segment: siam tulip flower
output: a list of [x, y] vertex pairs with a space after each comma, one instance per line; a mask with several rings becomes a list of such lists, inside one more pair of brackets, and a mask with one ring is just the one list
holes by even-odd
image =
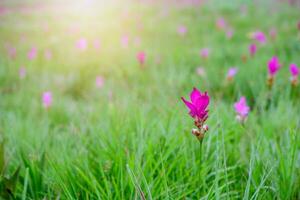
[[121, 46], [124, 48], [128, 48], [129, 44], [129, 39], [128, 35], [123, 35], [121, 38]]
[[140, 64], [141, 67], [143, 67], [145, 62], [146, 56], [145, 52], [141, 51], [137, 53], [136, 56], [137, 59]]
[[290, 71], [292, 76], [291, 78], [291, 82], [293, 86], [296, 86], [298, 83], [298, 78], [300, 71], [297, 65], [295, 64], [290, 64]]
[[277, 36], [277, 30], [275, 28], [271, 28], [269, 32], [269, 34], [273, 41], [274, 40], [275, 40]]
[[236, 117], [239, 122], [244, 123], [248, 115], [250, 109], [248, 105], [247, 106], [246, 98], [243, 96], [242, 96], [239, 101], [234, 104], [235, 112], [236, 110], [237, 115]]
[[42, 98], [42, 102], [45, 109], [47, 109], [51, 107], [52, 103], [52, 93], [49, 91], [47, 91], [43, 93]]
[[26, 76], [26, 68], [24, 67], [20, 67], [19, 70], [19, 75], [20, 79], [24, 79]]
[[249, 47], [249, 52], [252, 57], [256, 54], [257, 48], [256, 44], [252, 43], [254, 44], [250, 44]]
[[271, 58], [268, 62], [268, 69], [269, 75], [267, 83], [268, 83], [269, 87], [271, 87], [273, 85], [274, 77], [278, 71], [280, 69], [281, 65], [279, 62], [279, 59], [275, 56]]
[[32, 47], [29, 51], [27, 55], [29, 60], [32, 60], [36, 58], [37, 54], [37, 49], [34, 47]]
[[199, 76], [204, 77], [206, 74], [205, 69], [202, 67], [198, 67], [196, 70], [196, 72]]
[[235, 75], [237, 74], [238, 70], [236, 67], [233, 67], [229, 69], [227, 73], [227, 79], [228, 81], [232, 81]]
[[194, 120], [195, 126], [199, 129], [193, 129], [192, 132], [198, 139], [200, 141], [204, 138], [204, 133], [208, 130], [208, 126], [204, 124], [208, 117], [208, 112], [207, 108], [209, 104], [210, 99], [207, 93], [208, 92], [202, 93], [198, 90], [199, 89], [193, 88], [193, 90], [190, 95], [190, 101], [187, 101], [185, 98], [181, 97], [182, 100], [185, 104], [189, 110], [189, 113], [192, 118], [194, 118], [195, 122]]
[[224, 18], [218, 18], [216, 22], [216, 27], [220, 30], [224, 30], [226, 27], [226, 22]]
[[76, 45], [77, 48], [82, 51], [86, 51], [88, 46], [88, 42], [87, 41], [85, 38], [79, 38], [81, 39], [77, 40]]
[[200, 50], [200, 55], [203, 59], [207, 59], [209, 55], [210, 51], [209, 48], [204, 48]]
[[255, 31], [257, 32], [252, 33], [252, 39], [256, 40], [257, 41], [262, 44], [265, 44], [266, 42], [266, 38], [264, 33], [260, 31]]
[[179, 25], [177, 29], [177, 33], [181, 36], [185, 36], [187, 33], [187, 27], [183, 25]]
[[48, 49], [47, 49], [44, 54], [44, 55], [47, 60], [51, 60], [52, 56], [52, 52]]
[[102, 88], [104, 84], [104, 78], [101, 76], [97, 76], [96, 79], [96, 87], [98, 88]]

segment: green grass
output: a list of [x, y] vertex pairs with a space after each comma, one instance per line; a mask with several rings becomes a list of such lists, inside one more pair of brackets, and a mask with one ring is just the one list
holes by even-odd
[[[273, 5], [267, 0], [267, 6], [256, 5], [244, 0], [248, 8], [248, 15], [241, 15], [239, 9], [242, 1], [213, 1], [201, 7], [187, 7], [169, 6], [166, 16], [161, 5], [143, 5], [138, 3], [110, 5], [100, 11], [95, 7], [90, 12], [78, 13], [64, 5], [46, 3], [45, 10], [30, 12], [18, 12], [21, 4], [6, 2], [5, 6], [11, 8], [12, 12], [0, 17], [0, 130], [2, 141], [0, 161], [1, 171], [1, 198], [22, 199], [252, 199], [300, 199], [300, 116], [299, 89], [290, 86], [288, 65], [293, 62], [300, 65], [300, 33], [297, 29], [297, 23], [300, 18], [299, 8], [280, 4]], [[207, 90], [211, 98], [209, 118], [207, 122], [210, 128], [204, 139], [201, 154], [198, 141], [191, 133], [193, 121], [179, 97], [188, 95], [194, 86], [203, 91]], [[250, 31], [261, 30], [267, 33], [271, 27], [277, 27], [278, 37], [274, 42], [269, 39], [266, 45], [260, 46], [256, 56], [243, 62], [240, 56], [248, 54], [248, 45], [252, 42], [247, 36]], [[241, 95], [245, 96], [252, 109], [244, 126], [235, 121], [233, 104]], [[277, 75], [273, 88], [269, 91], [266, 85], [267, 61], [276, 54], [284, 66]], [[216, 29], [215, 22], [222, 15], [234, 30], [234, 37], [229, 41], [223, 32]], [[120, 36], [127, 34], [132, 38], [141, 37], [141, 47], [132, 45], [127, 49], [120, 48]], [[47, 90], [53, 91], [53, 106], [47, 111], [42, 107], [41, 94]], [[75, 41], [81, 37], [89, 38], [90, 46], [86, 52], [80, 52], [74, 48]], [[225, 82], [226, 71], [232, 66], [236, 66], [240, 69], [231, 85]], [[144, 50], [147, 55], [146, 66], [141, 70], [134, 55], [140, 50]], [[10, 43], [17, 48], [17, 59], [9, 59], [4, 48], [5, 43]], [[39, 53], [37, 60], [29, 61], [26, 56], [28, 50], [34, 45], [38, 47]], [[182, 38], [176, 34], [178, 24], [185, 24], [188, 28], [187, 36]], [[207, 61], [200, 58], [199, 49], [210, 46], [211, 54]], [[20, 170], [13, 194], [9, 194], [8, 189], [12, 190], [14, 181], [8, 182], [19, 166]], [[98, 74], [105, 78], [104, 88], [95, 88], [95, 79]], [[26, 79], [19, 79], [18, 72], [20, 66], [26, 66], [27, 74]], [[50, 48], [54, 56], [50, 61], [44, 60], [43, 51]], [[195, 72], [198, 65], [206, 69], [206, 77], [199, 77]], [[81, 27], [79, 33], [71, 34], [66, 30], [75, 24]], [[100, 51], [93, 49], [91, 42], [96, 38], [101, 40]], [[41, 28], [46, 21], [50, 30], [46, 33]], [[126, 18], [122, 13], [127, 9], [130, 17]], [[22, 5], [37, 5], [32, 0]], [[19, 41], [23, 34], [26, 41]], [[159, 56], [162, 62], [155, 63]], [[137, 28], [141, 22], [144, 28]]]

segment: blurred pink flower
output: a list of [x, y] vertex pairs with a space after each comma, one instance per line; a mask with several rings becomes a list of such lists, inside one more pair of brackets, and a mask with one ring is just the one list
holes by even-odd
[[137, 48], [138, 47], [141, 45], [141, 38], [137, 36], [134, 38], [134, 44]]
[[44, 55], [47, 60], [51, 60], [52, 56], [52, 54], [51, 50], [47, 49], [44, 54]]
[[249, 47], [249, 52], [251, 56], [254, 56], [256, 54], [257, 48], [256, 44], [252, 43], [254, 44], [250, 44]]
[[37, 49], [34, 47], [32, 47], [29, 51], [27, 55], [28, 59], [31, 60], [35, 59], [37, 55]]
[[263, 44], [266, 42], [266, 38], [264, 33], [260, 31], [255, 31], [257, 32], [254, 32], [252, 36], [253, 38], [254, 39], [260, 43]]
[[182, 101], [183, 101], [189, 110], [189, 113], [191, 117], [200, 122], [203, 124], [206, 120], [208, 117], [208, 112], [207, 108], [209, 104], [210, 99], [207, 93], [208, 92], [202, 93], [196, 88], [193, 88], [193, 90], [190, 95], [190, 102], [188, 101], [183, 97], [181, 97]]
[[204, 77], [206, 74], [205, 69], [202, 67], [197, 67], [196, 72], [198, 75]]
[[15, 58], [17, 53], [16, 48], [9, 45], [7, 45], [7, 50], [8, 56], [12, 59], [14, 59]]
[[210, 49], [208, 48], [204, 48], [200, 50], [200, 56], [205, 59], [208, 58], [210, 51]]
[[26, 68], [22, 66], [22, 67], [19, 68], [19, 75], [20, 79], [24, 79], [26, 75]]
[[142, 51], [141, 51], [137, 53], [136, 56], [137, 59], [141, 66], [143, 66], [145, 62], [146, 57], [146, 53]]
[[300, 32], [300, 21], [298, 21], [297, 26], [297, 27]]
[[247, 104], [246, 99], [243, 95], [238, 102], [234, 103], [234, 107], [235, 111], [237, 114], [237, 118], [240, 122], [244, 122], [244, 121], [248, 115], [250, 109], [248, 105]]
[[93, 43], [93, 45], [96, 50], [100, 49], [101, 45], [101, 43], [99, 39], [95, 39]]
[[102, 88], [104, 84], [104, 78], [101, 76], [97, 76], [96, 79], [96, 87], [98, 88]]
[[233, 67], [229, 69], [227, 73], [227, 78], [228, 80], [232, 80], [237, 73], [238, 71], [239, 70], [235, 67]]
[[271, 58], [268, 62], [268, 67], [269, 75], [273, 77], [278, 71], [280, 69], [281, 65], [279, 62], [279, 59], [275, 56]]
[[187, 27], [184, 25], [179, 25], [177, 29], [177, 33], [181, 36], [185, 36], [187, 32]]
[[123, 35], [121, 38], [121, 46], [124, 48], [128, 48], [129, 44], [129, 39], [128, 35]]
[[216, 22], [216, 27], [221, 30], [224, 30], [226, 27], [226, 23], [225, 19], [221, 17], [222, 18], [218, 18]]
[[294, 64], [290, 64], [290, 70], [291, 74], [293, 77], [297, 77], [299, 74], [299, 69], [297, 65], [293, 63]]
[[228, 30], [227, 28], [226, 35], [227, 39], [231, 39], [232, 38], [234, 33], [233, 29], [229, 28]]
[[275, 28], [271, 28], [269, 32], [269, 34], [273, 41], [274, 40], [275, 40], [277, 36], [277, 30]]
[[87, 40], [84, 38], [80, 38], [78, 41], [77, 39], [76, 46], [79, 50], [83, 51], [87, 50], [88, 44]]
[[47, 109], [51, 107], [52, 103], [52, 93], [49, 91], [47, 91], [43, 93], [42, 98], [42, 103], [44, 107], [45, 108]]

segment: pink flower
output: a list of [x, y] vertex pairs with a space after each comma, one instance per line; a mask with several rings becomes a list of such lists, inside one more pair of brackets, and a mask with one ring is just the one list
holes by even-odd
[[233, 67], [229, 69], [227, 73], [227, 78], [228, 80], [232, 80], [235, 75], [237, 74], [238, 70], [236, 67]]
[[34, 47], [32, 47], [29, 51], [27, 55], [29, 60], [32, 60], [36, 58], [37, 54], [37, 49]]
[[297, 24], [297, 27], [300, 32], [300, 20]]
[[44, 54], [44, 55], [47, 60], [51, 60], [52, 56], [52, 52], [50, 50], [46, 50]]
[[77, 39], [76, 46], [79, 50], [84, 51], [87, 49], [88, 45], [87, 40], [84, 38], [80, 38], [78, 41]]
[[290, 70], [292, 77], [297, 77], [299, 74], [299, 69], [296, 64], [290, 64]]
[[249, 52], [251, 56], [254, 56], [257, 50], [257, 48], [256, 44], [252, 43], [254, 44], [250, 44], [249, 47]]
[[187, 101], [185, 98], [181, 97], [182, 101], [183, 101], [189, 110], [189, 113], [191, 117], [198, 121], [198, 120], [201, 121], [202, 125], [205, 122], [208, 117], [208, 113], [207, 106], [208, 108], [210, 98], [209, 97], [207, 94], [207, 92], [203, 93], [201, 93], [198, 89], [194, 88], [190, 95], [190, 100], [192, 101]]
[[137, 59], [140, 64], [140, 65], [144, 65], [146, 57], [146, 56], [145, 52], [141, 51], [137, 53], [136, 56]]
[[200, 56], [205, 59], [208, 58], [210, 52], [209, 48], [204, 48], [200, 50]]
[[227, 39], [231, 39], [233, 37], [233, 33], [234, 33], [233, 29], [229, 28], [226, 32], [226, 35]]
[[177, 33], [181, 36], [185, 36], [187, 32], [187, 30], [186, 26], [182, 25], [179, 25], [177, 29]]
[[250, 109], [248, 105], [247, 104], [246, 99], [243, 95], [243, 97], [241, 97], [239, 101], [234, 104], [234, 108], [237, 114], [237, 117], [239, 121], [243, 122], [248, 115]]
[[25, 67], [20, 67], [19, 70], [19, 75], [20, 79], [24, 79], [26, 75], [26, 71]]
[[99, 48], [100, 50], [101, 44], [101, 43], [99, 39], [95, 39], [93, 43], [94, 48], [98, 50]]
[[16, 48], [11, 46], [8, 44], [6, 45], [8, 56], [13, 59], [15, 58], [17, 53]]
[[280, 69], [281, 65], [279, 62], [279, 59], [275, 56], [271, 58], [268, 62], [268, 68], [269, 74], [270, 76], [274, 76], [278, 71]]
[[51, 107], [52, 103], [52, 93], [49, 91], [47, 91], [43, 93], [42, 97], [42, 101], [44, 108], [45, 108], [47, 109]]
[[123, 35], [121, 38], [121, 46], [124, 48], [128, 48], [129, 43], [129, 39], [128, 35]]
[[98, 88], [102, 88], [104, 84], [104, 78], [101, 76], [97, 76], [96, 79], [96, 87]]
[[266, 42], [266, 38], [264, 33], [260, 31], [256, 31], [255, 33], [254, 31], [252, 38], [253, 36], [253, 40], [254, 39], [260, 43], [263, 44]]
[[276, 39], [277, 34], [277, 30], [275, 28], [271, 28], [269, 32], [270, 37], [274, 40]]
[[141, 45], [141, 38], [137, 36], [137, 37], [134, 38], [134, 44], [137, 48], [138, 47]]
[[224, 18], [218, 18], [216, 22], [216, 25], [218, 29], [223, 30], [226, 28], [226, 22]]
[[204, 77], [206, 74], [205, 69], [203, 67], [199, 67], [196, 69], [196, 73], [200, 76]]

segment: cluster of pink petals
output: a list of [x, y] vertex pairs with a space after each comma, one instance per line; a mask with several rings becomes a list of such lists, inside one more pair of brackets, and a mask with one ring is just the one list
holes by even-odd
[[27, 55], [28, 59], [31, 60], [35, 59], [37, 55], [37, 49], [34, 47], [32, 47], [29, 51]]
[[229, 69], [227, 73], [227, 78], [230, 79], [231, 79], [237, 74], [238, 70], [236, 67], [233, 67]]
[[121, 44], [122, 48], [128, 48], [129, 44], [129, 36], [127, 35], [123, 35], [121, 38]]
[[203, 58], [208, 58], [210, 52], [209, 48], [204, 48], [200, 50], [200, 56]]
[[269, 74], [270, 76], [274, 76], [278, 71], [280, 69], [281, 65], [279, 62], [279, 59], [275, 56], [271, 58], [268, 62], [268, 68]]
[[254, 44], [250, 44], [249, 47], [249, 52], [251, 56], [254, 56], [256, 54], [257, 48], [256, 44], [252, 43]]
[[94, 48], [98, 50], [99, 48], [100, 50], [101, 44], [101, 43], [99, 39], [95, 39], [93, 43]]
[[223, 30], [226, 28], [226, 23], [225, 19], [221, 17], [222, 18], [218, 18], [216, 22], [216, 25], [218, 29]]
[[81, 38], [76, 42], [76, 46], [79, 50], [84, 51], [87, 49], [88, 45], [88, 43], [86, 39], [85, 38]]
[[47, 91], [43, 93], [42, 98], [42, 103], [44, 107], [44, 108], [48, 109], [47, 108], [51, 107], [52, 103], [52, 93], [49, 91]]
[[257, 31], [253, 33], [253, 39], [254, 39], [260, 43], [262, 44], [266, 43], [266, 37], [264, 33], [260, 31]]
[[227, 39], [231, 39], [233, 36], [234, 32], [232, 28], [228, 28], [230, 29], [227, 29], [226, 34]]
[[241, 97], [239, 101], [234, 104], [234, 108], [238, 116], [241, 116], [239, 117], [243, 118], [247, 117], [248, 114], [250, 109], [248, 105], [247, 104], [246, 99], [243, 95], [243, 97]]
[[196, 72], [198, 75], [204, 77], [206, 74], [205, 69], [202, 67], [197, 67]]
[[7, 52], [9, 57], [13, 59], [14, 58], [15, 58], [17, 53], [16, 48], [8, 45], [7, 48]]
[[145, 63], [146, 56], [145, 52], [141, 51], [137, 53], [136, 56], [137, 59], [141, 66], [142, 65]]
[[177, 29], [177, 33], [181, 36], [185, 36], [187, 32], [187, 27], [183, 25], [179, 25]]
[[208, 92], [202, 93], [198, 90], [199, 89], [193, 88], [193, 90], [190, 95], [190, 101], [187, 101], [185, 98], [181, 97], [182, 100], [185, 104], [189, 110], [189, 112], [190, 116], [197, 120], [199, 120], [204, 123], [208, 116], [208, 112], [207, 108], [209, 104], [210, 99], [207, 93]]
[[295, 64], [290, 64], [290, 70], [292, 77], [298, 77], [300, 71], [299, 70], [298, 66]]
[[20, 79], [24, 79], [26, 75], [26, 68], [22, 66], [22, 67], [19, 68], [19, 75]]

